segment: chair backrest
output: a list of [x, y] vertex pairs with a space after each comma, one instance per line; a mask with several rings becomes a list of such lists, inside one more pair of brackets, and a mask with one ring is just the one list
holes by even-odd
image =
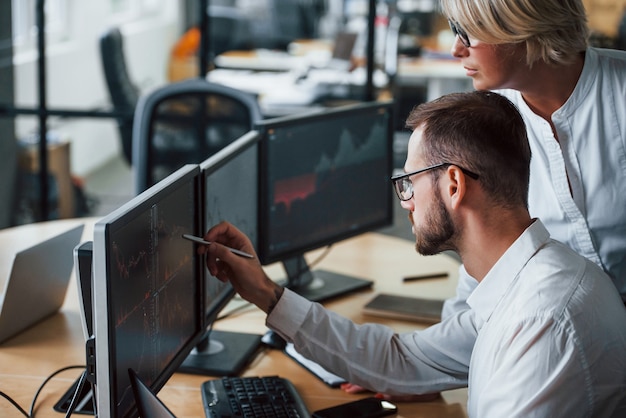
[[120, 133], [124, 155], [128, 162], [132, 163], [132, 130], [134, 110], [140, 95], [139, 88], [132, 82], [127, 69], [123, 45], [123, 38], [119, 28], [113, 27], [104, 32], [100, 38], [100, 45], [101, 59], [106, 82], [113, 107], [116, 111], [129, 114], [123, 118], [118, 119], [118, 125]]
[[243, 50], [252, 48], [252, 42], [248, 19], [237, 8], [224, 6], [210, 5], [207, 11], [208, 17], [209, 56], [208, 58], [211, 63], [216, 56], [229, 50]]
[[199, 163], [253, 128], [254, 124], [262, 118], [257, 98], [248, 93], [199, 78], [165, 85], [140, 98], [136, 108], [133, 130], [133, 164], [135, 192], [138, 194], [184, 165], [190, 163]]

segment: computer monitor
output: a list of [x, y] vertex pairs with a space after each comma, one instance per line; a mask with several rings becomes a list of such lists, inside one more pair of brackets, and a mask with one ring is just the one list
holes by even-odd
[[[222, 221], [229, 221], [248, 236], [256, 247], [257, 237], [257, 166], [259, 133], [251, 130], [200, 164], [202, 175], [202, 188], [204, 195], [203, 203], [204, 231]], [[205, 296], [207, 332], [205, 336], [180, 367], [179, 371], [217, 376], [230, 376], [239, 375], [241, 371], [253, 357], [260, 345], [262, 335], [213, 330], [212, 326], [218, 315], [235, 294], [233, 287], [228, 283], [223, 283], [205, 270], [206, 284], [206, 292]]]
[[137, 412], [129, 375], [129, 368], [138, 373], [155, 393], [164, 385], [204, 334], [204, 271], [201, 258], [196, 252], [193, 243], [182, 238], [183, 233], [201, 235], [200, 170], [198, 165], [186, 165], [134, 198], [95, 224], [93, 242], [93, 292], [95, 343], [96, 396], [99, 416], [115, 418], [135, 416]]
[[259, 158], [259, 219], [258, 252], [262, 263], [282, 262], [287, 274], [287, 286], [311, 300], [320, 301], [371, 285], [371, 281], [337, 274], [321, 270], [312, 273], [304, 257], [306, 252], [391, 224], [393, 220], [392, 190], [389, 178], [392, 171], [392, 151], [393, 129], [392, 102], [368, 102], [354, 105], [331, 108], [324, 111], [261, 121], [255, 128], [263, 133]]

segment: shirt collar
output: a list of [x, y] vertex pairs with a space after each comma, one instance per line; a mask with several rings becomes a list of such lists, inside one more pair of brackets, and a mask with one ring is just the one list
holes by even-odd
[[585, 50], [585, 59], [582, 70], [575, 87], [570, 96], [562, 106], [553, 113], [552, 118], [567, 117], [572, 116], [579, 106], [585, 101], [593, 86], [593, 82], [586, 82], [585, 80], [596, 80], [595, 74], [598, 72], [598, 54], [595, 48], [590, 47]]
[[550, 240], [550, 235], [540, 219], [535, 219], [533, 222], [507, 250], [486, 275], [467, 300], [468, 304], [484, 321], [488, 321], [495, 308], [511, 286], [518, 278], [523, 268], [538, 250]]

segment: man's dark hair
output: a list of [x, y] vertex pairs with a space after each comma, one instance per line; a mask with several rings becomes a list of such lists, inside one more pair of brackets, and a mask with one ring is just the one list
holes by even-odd
[[475, 91], [464, 93], [453, 93], [415, 107], [409, 115], [406, 122], [407, 127], [413, 130], [419, 127], [423, 128], [422, 149], [426, 164], [435, 164], [443, 162], [454, 163], [479, 175], [479, 179], [485, 191], [491, 195], [496, 203], [502, 206], [511, 207], [522, 204], [527, 207], [529, 172], [531, 154], [524, 122], [517, 108], [507, 99], [499, 94], [488, 91]]

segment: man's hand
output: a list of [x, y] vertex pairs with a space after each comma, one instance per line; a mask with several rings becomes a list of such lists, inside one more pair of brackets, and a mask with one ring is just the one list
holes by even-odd
[[[205, 235], [204, 239], [213, 243], [210, 245], [200, 246], [198, 250], [200, 254], [206, 254], [206, 265], [211, 275], [224, 282], [229, 281], [240, 296], [254, 304], [267, 313], [275, 306], [283, 292], [283, 288], [268, 278], [264, 272], [249, 238], [230, 223], [223, 222], [211, 228]], [[253, 255], [253, 260], [232, 253], [226, 246], [241, 250]]]

